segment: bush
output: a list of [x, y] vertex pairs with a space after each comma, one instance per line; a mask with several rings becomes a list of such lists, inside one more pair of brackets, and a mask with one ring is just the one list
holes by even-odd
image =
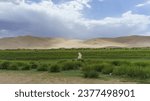
[[22, 62], [15, 62], [18, 67], [20, 67], [24, 65], [26, 63]]
[[10, 64], [7, 68], [7, 70], [19, 70], [17, 63], [14, 63]]
[[56, 64], [52, 65], [51, 65], [50, 69], [49, 67], [49, 72], [60, 72], [60, 66]]
[[84, 78], [98, 78], [99, 76], [98, 72], [94, 70], [90, 71], [85, 71], [83, 72], [84, 76]]
[[128, 65], [120, 65], [122, 66], [118, 66], [114, 68], [113, 73], [115, 75], [126, 75], [127, 73], [127, 71], [128, 67], [127, 69]]
[[3, 61], [2, 63], [1, 61], [0, 68], [1, 69], [7, 69], [10, 65], [11, 63], [8, 61]]
[[99, 74], [93, 67], [94, 66], [87, 66], [85, 65], [82, 69], [84, 77], [87, 78], [98, 78]]
[[143, 70], [144, 74], [142, 77], [143, 78], [150, 78], [150, 68], [148, 67], [147, 67]]
[[102, 72], [100, 71], [104, 68], [102, 67], [104, 66], [97, 64], [91, 66], [93, 67], [95, 71], [100, 72]]
[[64, 62], [62, 65], [62, 70], [75, 70], [79, 69], [82, 65], [83, 64], [79, 61], [66, 61], [68, 62]]
[[30, 70], [30, 65], [29, 64], [25, 64], [24, 62], [24, 66], [23, 64], [20, 69], [23, 70]]
[[92, 69], [93, 67], [95, 71], [96, 70], [98, 72], [102, 72], [102, 70], [106, 67], [110, 66], [110, 65], [106, 63], [103, 63], [99, 64], [91, 65]]
[[41, 64], [37, 67], [37, 71], [47, 71], [49, 67], [48, 64]]
[[121, 76], [123, 75], [126, 76], [133, 78], [149, 78], [150, 76], [150, 68], [148, 67], [136, 66], [138, 65], [133, 64], [131, 65], [126, 65], [117, 67], [113, 70], [113, 74]]
[[103, 70], [102, 68], [102, 73], [105, 74], [109, 74], [113, 72], [114, 67], [113, 66], [109, 64], [105, 64]]
[[36, 69], [38, 66], [39, 65], [35, 62], [30, 62], [30, 65], [31, 69]]
[[116, 61], [111, 61], [111, 64], [115, 66], [128, 65], [132, 64], [128, 61], [124, 61], [114, 60]]
[[137, 65], [128, 67], [127, 72], [127, 76], [135, 78], [139, 77], [137, 78], [146, 78], [146, 74], [148, 74], [145, 72], [148, 72], [144, 70], [146, 69], [140, 66], [135, 66]]
[[144, 67], [149, 66], [149, 63], [143, 62], [135, 62], [134, 65]]

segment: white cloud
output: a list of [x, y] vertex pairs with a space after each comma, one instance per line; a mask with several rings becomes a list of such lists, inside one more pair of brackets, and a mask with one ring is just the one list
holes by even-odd
[[141, 7], [145, 6], [150, 5], [150, 0], [145, 1], [147, 2], [141, 3], [136, 5], [136, 7]]
[[91, 27], [91, 33], [95, 33], [95, 36], [98, 36], [98, 34], [101, 34], [101, 36], [121, 36], [126, 35], [143, 34], [150, 26], [150, 16], [135, 14], [132, 13], [132, 11], [127, 11], [129, 12], [125, 12], [121, 17], [116, 18], [108, 17], [101, 20], [93, 20], [87, 21], [87, 23], [89, 27], [90, 29]]
[[0, 0], [0, 2], [11, 2], [17, 4], [24, 3], [26, 1], [24, 0]]
[[142, 34], [150, 32], [149, 27], [150, 29], [150, 16], [135, 14], [130, 11], [126, 12], [119, 17], [107, 17], [103, 19], [99, 20], [94, 20], [85, 18], [82, 12], [83, 12], [85, 8], [90, 8], [89, 2], [92, 0], [79, 0], [67, 1], [63, 3], [58, 4], [54, 4], [51, 0], [44, 0], [44, 1], [37, 3], [31, 2], [33, 3], [22, 2], [18, 4], [10, 2], [0, 2], [0, 37], [5, 37], [23, 35], [29, 34], [32, 35], [40, 36], [59, 37], [82, 38], [103, 37], [120, 36], [125, 35], [138, 34]]
[[[69, 1], [59, 5], [55, 4], [50, 0], [48, 1], [44, 1], [37, 3], [30, 3], [32, 4], [25, 3], [21, 3], [18, 5], [15, 4], [11, 2], [1, 2], [0, 5], [0, 30], [3, 29], [11, 31], [11, 33], [9, 34], [16, 33], [16, 35], [18, 35], [29, 34], [49, 36], [67, 36], [69, 37], [74, 36], [77, 34], [82, 33], [80, 29], [83, 30], [82, 27], [84, 28], [84, 26], [82, 26], [82, 23], [80, 23], [83, 18], [82, 19], [82, 15], [81, 11], [85, 8], [83, 7], [90, 7], [88, 4], [89, 0], [79, 0]], [[79, 30], [79, 31], [76, 29], [77, 28], [79, 29]], [[81, 28], [78, 28], [80, 26]]]

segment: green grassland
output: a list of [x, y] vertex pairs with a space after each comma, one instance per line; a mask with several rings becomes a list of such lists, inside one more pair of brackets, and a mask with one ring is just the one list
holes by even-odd
[[114, 49], [112, 48], [103, 48], [101, 49], [59, 49], [41, 50], [0, 50], [0, 59], [5, 60], [48, 60], [57, 59], [55, 60], [64, 59], [75, 59], [77, 57], [77, 53], [80, 52], [83, 54], [84, 59], [150, 59], [150, 48], [123, 48], [125, 49], [119, 48]]
[[[135, 83], [150, 83], [150, 48], [103, 48], [99, 49], [60, 49], [38, 50], [28, 50], [24, 49], [12, 50], [0, 50], [0, 83], [3, 83], [2, 77], [6, 77], [10, 74], [11, 76], [7, 78], [13, 79], [13, 76], [16, 75], [14, 78], [20, 77], [21, 79], [21, 73], [25, 77], [29, 76], [28, 72], [29, 73], [33, 75], [28, 78], [31, 78], [35, 76], [34, 81], [36, 77], [37, 74], [37, 76], [37, 80], [41, 78], [38, 75], [41, 75], [40, 74], [47, 80], [53, 77], [57, 79], [64, 78], [61, 80], [65, 79], [65, 83], [102, 83], [98, 81], [104, 80], [102, 81], [112, 81], [110, 83], [120, 83], [116, 81], [118, 80], [122, 83], [126, 83], [130, 82]], [[83, 56], [83, 60], [77, 60], [78, 52], [81, 52]], [[64, 81], [57, 82], [53, 82], [55, 81], [55, 79], [51, 82], [46, 81], [46, 83], [64, 83]], [[37, 82], [39, 83], [43, 83], [42, 79]], [[31, 80], [29, 83], [38, 83]], [[15, 81], [17, 82], [12, 82], [15, 83], [19, 83], [19, 81]], [[89, 79], [90, 79], [95, 81], [89, 81]], [[107, 83], [109, 82], [101, 82], [103, 83]], [[27, 83], [28, 82], [21, 82], [23, 83]], [[44, 76], [43, 73], [44, 73], [46, 74]], [[72, 81], [73, 82], [69, 82], [67, 81]], [[79, 80], [74, 80], [77, 79]], [[96, 81], [98, 82], [93, 82]], [[8, 83], [10, 82], [5, 82]]]

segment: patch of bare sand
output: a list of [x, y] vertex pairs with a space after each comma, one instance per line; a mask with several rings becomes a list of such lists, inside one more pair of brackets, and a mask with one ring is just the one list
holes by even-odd
[[46, 38], [42, 37], [26, 36], [19, 36], [17, 37], [12, 37], [4, 38], [0, 38], [0, 49], [43, 49], [60, 48], [103, 48], [108, 47], [112, 48], [121, 47], [130, 47], [128, 48], [135, 47], [150, 47], [150, 36], [128, 36], [112, 38], [98, 38], [86, 40], [73, 39], [61, 38]]
[[64, 40], [59, 43], [56, 43], [49, 47], [52, 48], [96, 48], [111, 47], [125, 47], [128, 45], [124, 44], [115, 42], [111, 42], [100, 39], [86, 41], [82, 40], [73, 39], [69, 40]]

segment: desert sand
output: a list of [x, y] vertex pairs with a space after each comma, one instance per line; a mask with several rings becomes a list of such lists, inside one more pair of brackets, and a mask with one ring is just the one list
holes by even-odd
[[129, 36], [113, 38], [98, 38], [85, 40], [77, 39], [58, 38], [45, 38], [43, 37], [27, 36], [9, 37], [5, 38], [1, 38], [0, 41], [0, 49], [44, 49], [61, 48], [106, 48], [110, 47], [112, 48], [116, 48], [123, 47], [121, 48], [140, 47], [150, 47], [150, 36], [139, 36], [133, 35], [135, 36]]

